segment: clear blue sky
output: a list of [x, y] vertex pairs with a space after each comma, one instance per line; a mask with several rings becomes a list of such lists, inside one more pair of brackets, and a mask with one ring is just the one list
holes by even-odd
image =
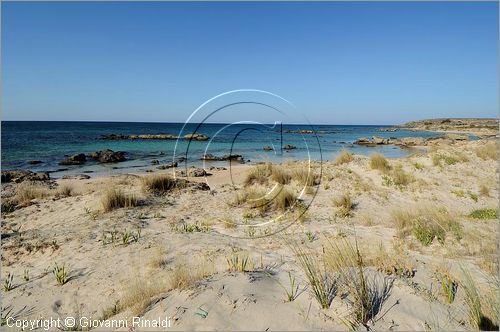
[[355, 124], [393, 124], [415, 119], [438, 117], [498, 117], [499, 105], [498, 58], [498, 3], [338, 3], [173, 3], [165, 2], [143, 3], [44, 3], [2, 2], [2, 115], [5, 120], [184, 121], [193, 110], [210, 97], [229, 90], [244, 88], [262, 89], [278, 94], [291, 101], [314, 123]]

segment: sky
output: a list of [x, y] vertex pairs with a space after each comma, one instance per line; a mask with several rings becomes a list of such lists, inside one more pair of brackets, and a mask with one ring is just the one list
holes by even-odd
[[[444, 2], [379, 2], [253, 3], [101, 2], [58, 3], [3, 2], [1, 3], [2, 111], [2, 120], [183, 122], [200, 105], [214, 96], [234, 89], [256, 89], [268, 91], [289, 100], [312, 124], [396, 124], [417, 119], [441, 117], [498, 117], [499, 105], [498, 2]], [[235, 110], [220, 117], [219, 122], [239, 121], [242, 113]], [[250, 105], [245, 113], [249, 118], [252, 112]], [[255, 120], [267, 122], [266, 116]]]

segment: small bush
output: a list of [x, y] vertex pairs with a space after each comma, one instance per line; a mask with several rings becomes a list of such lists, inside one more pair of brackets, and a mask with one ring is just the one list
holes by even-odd
[[115, 209], [126, 207], [134, 207], [138, 205], [138, 201], [135, 196], [131, 195], [124, 194], [121, 190], [115, 189], [107, 190], [101, 200], [101, 203], [104, 211], [107, 212], [111, 211]]
[[370, 166], [372, 169], [376, 169], [384, 172], [390, 169], [390, 168], [389, 164], [387, 160], [382, 154], [376, 153], [370, 156]]
[[10, 213], [14, 211], [16, 207], [16, 203], [9, 199], [2, 199], [1, 206], [1, 213]]
[[74, 192], [74, 188], [71, 184], [65, 183], [61, 184], [60, 184], [57, 189], [57, 195], [61, 197], [68, 197], [72, 196]]
[[488, 208], [484, 208], [486, 209], [480, 209], [472, 211], [469, 216], [475, 219], [498, 219], [498, 209]]
[[492, 160], [499, 160], [499, 146], [498, 142], [490, 142], [486, 144], [479, 147], [475, 150], [477, 156], [485, 160], [491, 159]]
[[171, 289], [175, 289], [184, 290], [192, 287], [199, 281], [205, 278], [213, 273], [213, 272], [209, 265], [204, 262], [196, 265], [189, 264], [182, 262], [178, 262], [174, 267], [170, 274], [169, 285]]
[[481, 196], [489, 197], [490, 193], [489, 195], [489, 190], [488, 186], [487, 186], [483, 184], [483, 185], [480, 186], [479, 192]]
[[449, 154], [450, 153], [438, 153], [433, 155], [432, 157], [433, 165], [436, 166], [442, 166], [444, 161], [444, 164], [449, 165], [454, 165], [460, 162], [465, 162], [469, 161], [469, 160], [466, 155], [463, 154], [459, 152], [455, 152], [454, 156]]
[[334, 165], [339, 165], [349, 163], [354, 160], [353, 154], [351, 153], [346, 150], [342, 150], [339, 155], [338, 155], [334, 161]]

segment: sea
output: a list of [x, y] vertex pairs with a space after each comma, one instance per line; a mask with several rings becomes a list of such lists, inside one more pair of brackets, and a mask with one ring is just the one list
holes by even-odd
[[[398, 130], [394, 131], [384, 131], [392, 126], [368, 125], [347, 125], [291, 124], [279, 123], [266, 125], [251, 123], [225, 124], [215, 123], [152, 123], [104, 122], [2, 121], [1, 126], [1, 170], [21, 169], [35, 171], [49, 171], [52, 179], [66, 175], [84, 173], [95, 176], [145, 172], [159, 166], [152, 161], [157, 160], [162, 165], [185, 157], [184, 165], [203, 167], [215, 166], [219, 167], [227, 165], [228, 161], [204, 162], [200, 159], [205, 153], [220, 156], [231, 154], [242, 155], [246, 163], [251, 164], [266, 161], [280, 163], [289, 160], [315, 160], [322, 161], [334, 159], [339, 152], [346, 149], [356, 154], [368, 155], [378, 152], [389, 158], [405, 156], [415, 151], [390, 145], [379, 145], [374, 147], [360, 146], [352, 143], [359, 138], [376, 136], [386, 138], [411, 137], [428, 137], [444, 135], [436, 132]], [[57, 164], [67, 156], [82, 153], [88, 153], [106, 149], [126, 152], [127, 161], [117, 163], [105, 164], [89, 161], [82, 165], [64, 166]], [[100, 136], [111, 134], [129, 135], [142, 134], [170, 134], [182, 137], [191, 133], [199, 133], [209, 137], [207, 141], [171, 140], [103, 140]], [[42, 161], [38, 164], [30, 164], [34, 160]], [[287, 145], [293, 145], [294, 149], [286, 149]], [[267, 152], [263, 147], [272, 147]]]

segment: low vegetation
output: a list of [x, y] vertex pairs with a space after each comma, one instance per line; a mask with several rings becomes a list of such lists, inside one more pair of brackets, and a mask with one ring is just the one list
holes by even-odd
[[444, 244], [447, 233], [452, 233], [456, 240], [460, 240], [463, 236], [463, 231], [461, 226], [452, 216], [446, 209], [428, 206], [422, 206], [417, 208], [409, 208], [393, 210], [391, 214], [396, 227], [398, 237], [403, 238], [411, 234], [421, 243], [425, 246], [430, 245], [435, 238], [439, 243]]
[[126, 208], [138, 206], [138, 202], [137, 198], [133, 195], [123, 193], [120, 189], [111, 189], [106, 191], [102, 197], [101, 202], [104, 212], [108, 212], [116, 209], [126, 207]]
[[471, 218], [478, 219], [498, 219], [498, 209], [494, 208], [483, 208], [485, 209], [480, 209], [472, 211], [469, 215]]
[[351, 212], [354, 205], [350, 196], [349, 193], [345, 193], [335, 197], [332, 200], [334, 205], [337, 209], [336, 213], [336, 216], [343, 217], [347, 217], [351, 215]]
[[371, 155], [370, 160], [370, 168], [378, 170], [384, 172], [388, 171], [390, 168], [390, 166], [387, 160], [382, 154], [376, 153]]
[[150, 175], [142, 177], [141, 179], [143, 190], [147, 192], [152, 192], [157, 194], [161, 194], [166, 193], [176, 188], [182, 188], [186, 186], [186, 181], [173, 179], [172, 177], [164, 174], [153, 174], [155, 175]]
[[499, 143], [497, 142], [489, 142], [489, 143], [482, 145], [475, 150], [476, 155], [482, 159], [486, 160], [490, 159], [491, 160], [499, 160]]
[[353, 154], [346, 150], [342, 150], [339, 155], [338, 155], [334, 161], [334, 165], [339, 165], [349, 163], [354, 160]]
[[53, 274], [55, 277], [56, 281], [58, 285], [63, 285], [67, 283], [68, 281], [68, 270], [64, 264], [61, 266], [60, 266], [56, 263], [53, 269]]

